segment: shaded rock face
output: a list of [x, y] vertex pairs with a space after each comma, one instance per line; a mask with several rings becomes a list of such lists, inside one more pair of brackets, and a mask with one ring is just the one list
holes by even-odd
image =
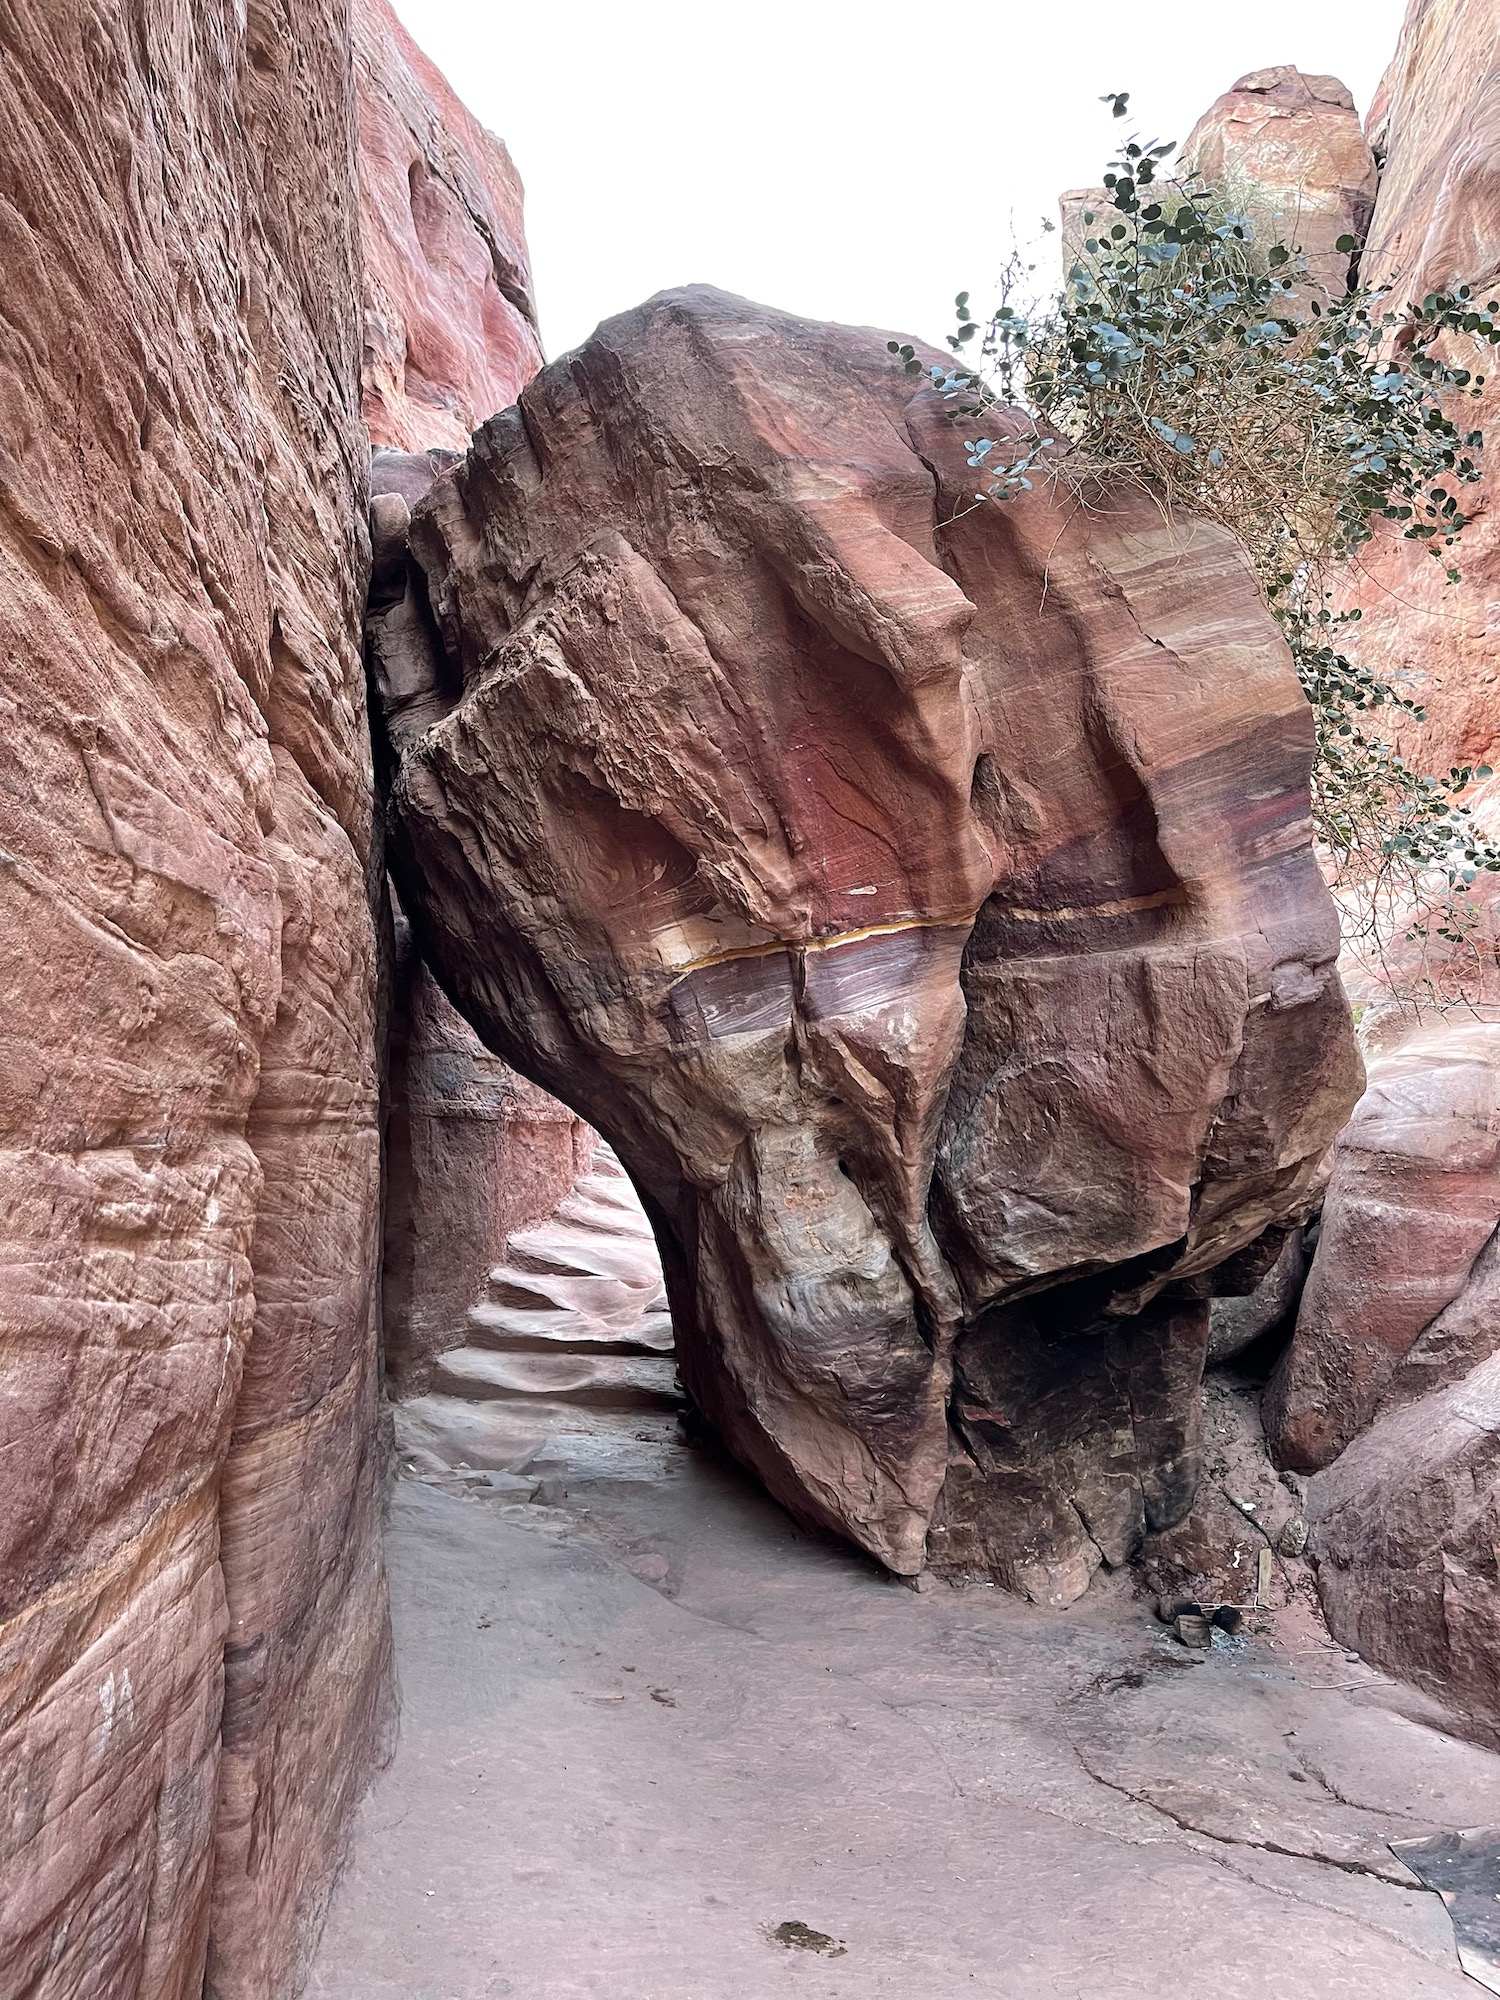
[[1268, 1434], [1280, 1463], [1319, 1471], [1309, 1487], [1308, 1512], [1320, 1593], [1333, 1634], [1379, 1664], [1457, 1704], [1479, 1735], [1500, 1742], [1500, 1026], [1472, 1022], [1428, 1028], [1372, 1062], [1368, 1089], [1338, 1146], [1317, 1249], [1294, 1336], [1264, 1399]]
[[488, 1044], [579, 1108], [617, 1148], [646, 1200], [663, 1251], [684, 1381], [736, 1450], [798, 1514], [849, 1535], [899, 1572], [922, 1566], [928, 1536], [1057, 1601], [1188, 1504], [1210, 1272], [1307, 1202], [1319, 1157], [1359, 1088], [1330, 907], [1308, 847], [1309, 719], [1281, 644], [1229, 539], [1124, 495], [1035, 494], [1015, 509], [974, 509], [961, 441], [870, 335], [804, 323], [698, 288], [653, 300], [538, 377], [416, 508], [405, 585], [394, 569], [400, 512], [384, 502], [376, 525], [388, 570], [370, 636], [394, 757], [389, 808], [403, 897], [425, 949]]
[[1326, 1467], [1385, 1404], [1460, 1376], [1500, 1343], [1500, 1319], [1490, 1320], [1500, 1300], [1491, 1266], [1500, 1256], [1490, 1243], [1500, 1219], [1500, 1026], [1470, 1022], [1418, 1033], [1371, 1063], [1368, 1087], [1337, 1146], [1316, 1250], [1291, 1344], [1278, 1366], [1265, 1398], [1267, 1433], [1279, 1463], [1304, 1472]]
[[0, 307], [0, 974], [7, 1027], [0, 1062], [0, 1734], [0, 1994], [191, 2000], [282, 1992], [331, 1874], [340, 1832], [380, 1736], [389, 1642], [379, 1546], [376, 1284], [380, 1219], [374, 827], [358, 630], [366, 569], [349, 42], [342, 7], [155, 3], [123, 10], [10, 7], [0, 74], [0, 228], [8, 277]]
[[425, 1388], [436, 1358], [469, 1340], [468, 1316], [513, 1232], [552, 1214], [592, 1160], [594, 1136], [577, 1116], [486, 1049], [411, 950], [404, 920], [398, 926], [398, 960], [392, 1020], [384, 1286], [385, 1360], [393, 1394], [415, 1394]]
[[521, 184], [504, 145], [477, 122], [402, 27], [385, 0], [353, 0], [354, 53], [358, 98], [359, 171], [364, 293], [364, 414], [373, 443], [411, 452], [442, 446], [465, 450], [475, 425], [512, 403], [520, 387], [542, 363], [523, 225]]
[[[491, 1270], [502, 1263], [509, 1234], [550, 1214], [592, 1159], [596, 1136], [578, 1116], [490, 1051], [450, 1003], [413, 948], [404, 914], [396, 919], [397, 964], [390, 1019], [384, 1280], [385, 1354], [391, 1387], [398, 1396], [421, 1393], [441, 1355], [468, 1342], [470, 1309], [484, 1300]], [[378, 449], [373, 453], [371, 513], [376, 547], [369, 604], [394, 636], [402, 630], [409, 508], [423, 498], [440, 472], [458, 463], [457, 454], [437, 447], [414, 454]]]
[[1334, 247], [1341, 235], [1364, 239], [1376, 198], [1377, 164], [1348, 89], [1333, 76], [1307, 75], [1290, 66], [1277, 66], [1244, 75], [1209, 108], [1183, 143], [1180, 156], [1210, 184], [1249, 201], [1253, 213], [1267, 212], [1283, 236], [1305, 250], [1310, 278], [1330, 293], [1346, 290], [1350, 257]]

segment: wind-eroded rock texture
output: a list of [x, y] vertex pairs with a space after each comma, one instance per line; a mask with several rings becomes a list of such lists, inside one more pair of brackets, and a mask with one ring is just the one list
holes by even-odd
[[371, 775], [358, 636], [366, 565], [349, 34], [341, 4], [160, 0], [122, 9], [22, 1], [5, 9], [0, 106], [0, 978], [0, 1989], [6, 2000], [198, 2000], [254, 2000], [282, 1992], [316, 1912], [382, 1722], [388, 1655], [376, 1446], [379, 1195]]
[[411, 574], [379, 598], [370, 643], [395, 755], [390, 807], [403, 896], [425, 948], [489, 1044], [590, 1117], [627, 1162], [658, 1228], [686, 1384], [735, 1450], [796, 1513], [851, 1536], [900, 1573], [935, 1560], [983, 1564], [1040, 1597], [1062, 1602], [1191, 1502], [1210, 1272], [1251, 1245], [1310, 1201], [1319, 1160], [1359, 1089], [1330, 905], [1307, 844], [1310, 720], [1282, 645], [1230, 540], [1133, 495], [1048, 489], [1011, 508], [975, 508], [962, 440], [871, 334], [803, 322], [696, 288], [626, 314], [536, 379], [414, 511]]
[[466, 449], [473, 427], [508, 404], [541, 363], [518, 176], [503, 144], [479, 124], [382, 0], [353, 0], [364, 292], [364, 412], [373, 443], [413, 452], [436, 446]]
[[1278, 1365], [1264, 1401], [1267, 1433], [1279, 1463], [1306, 1472], [1326, 1467], [1388, 1401], [1400, 1401], [1463, 1375], [1500, 1343], [1500, 1246], [1492, 1241], [1500, 1221], [1500, 1026], [1473, 1022], [1419, 1032], [1372, 1062], [1366, 1091], [1337, 1143], [1318, 1241], [1292, 1342]]

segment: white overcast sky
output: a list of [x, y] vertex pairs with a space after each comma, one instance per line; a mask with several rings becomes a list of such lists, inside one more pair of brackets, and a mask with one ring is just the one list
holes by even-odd
[[[1180, 139], [1211, 100], [1245, 71], [1283, 61], [1343, 78], [1363, 112], [1394, 47], [1406, 0], [1052, 0], [979, 0], [965, 11], [867, 0], [486, 0], [394, 0], [401, 18], [472, 109], [506, 141], [527, 186], [527, 229], [548, 356], [580, 343], [599, 321], [667, 287], [701, 280], [804, 315], [887, 328], [937, 341], [950, 329], [953, 293], [987, 288], [1004, 262], [1012, 231], [1031, 238], [1061, 189], [1095, 181], [1114, 140], [1137, 122], [1147, 137]], [[1133, 119], [1114, 125], [1100, 93], [1130, 90]]]

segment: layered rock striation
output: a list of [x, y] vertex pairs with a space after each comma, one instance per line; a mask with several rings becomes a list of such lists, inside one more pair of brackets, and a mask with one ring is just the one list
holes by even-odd
[[1190, 1504], [1210, 1275], [1312, 1200], [1319, 1160], [1359, 1087], [1330, 906], [1308, 846], [1309, 718], [1283, 647], [1230, 540], [1203, 524], [1167, 524], [1149, 500], [1056, 484], [1007, 509], [975, 508], [962, 441], [871, 335], [794, 320], [697, 287], [626, 314], [537, 378], [414, 510], [405, 582], [393, 566], [370, 633], [392, 755], [390, 818], [401, 890], [424, 950], [489, 1045], [584, 1112], [616, 1148], [646, 1200], [663, 1252], [684, 1381], [735, 1450], [796, 1513], [853, 1537], [894, 1570], [979, 1562], [1043, 1599], [1064, 1601]]

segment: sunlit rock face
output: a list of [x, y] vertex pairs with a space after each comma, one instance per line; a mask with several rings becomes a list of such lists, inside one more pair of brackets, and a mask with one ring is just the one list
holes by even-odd
[[1041, 1598], [1062, 1602], [1189, 1506], [1197, 1473], [1196, 1396], [1214, 1268], [1307, 1204], [1319, 1161], [1359, 1088], [1330, 906], [1307, 843], [1311, 723], [1285, 651], [1231, 540], [1131, 495], [1051, 484], [1007, 508], [976, 506], [962, 438], [870, 333], [810, 324], [698, 287], [627, 313], [538, 377], [414, 510], [409, 576], [379, 594], [370, 651], [391, 731], [389, 816], [404, 902], [442, 979], [493, 1048], [581, 1110], [614, 1144], [643, 1192], [663, 1249], [684, 1380], [738, 1455], [800, 1516], [848, 1535], [897, 1572], [977, 1562]]

